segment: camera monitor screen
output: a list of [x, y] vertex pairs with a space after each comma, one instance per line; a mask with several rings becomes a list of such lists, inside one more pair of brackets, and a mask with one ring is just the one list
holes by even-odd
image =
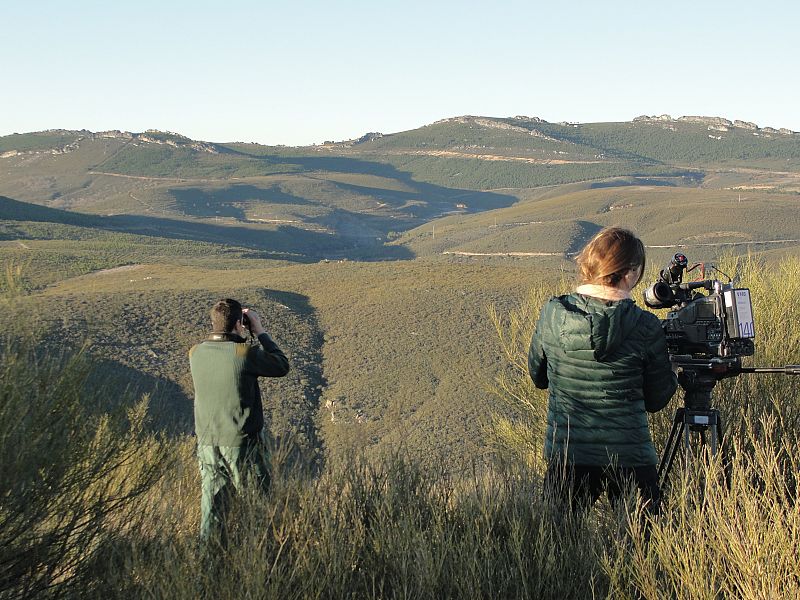
[[733, 289], [724, 291], [724, 300], [726, 315], [728, 318], [728, 333], [731, 337], [740, 338], [755, 338], [754, 325], [754, 321], [749, 289]]

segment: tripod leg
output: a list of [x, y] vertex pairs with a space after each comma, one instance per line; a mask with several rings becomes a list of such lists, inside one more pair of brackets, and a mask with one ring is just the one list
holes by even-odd
[[718, 442], [718, 449], [721, 455], [721, 458], [726, 487], [729, 491], [731, 489], [732, 469], [732, 464], [725, 444], [724, 444], [722, 420], [721, 414], [717, 413], [716, 416], [716, 423], [715, 432]]
[[684, 446], [685, 454], [684, 458], [687, 464], [690, 460], [691, 446], [691, 441], [690, 434], [691, 430], [690, 426], [686, 423], [686, 416], [684, 416], [683, 424], [684, 440]]
[[658, 467], [657, 476], [659, 487], [663, 487], [666, 483], [668, 477], [671, 470], [680, 441], [686, 428], [684, 420], [684, 408], [679, 408], [676, 412], [670, 432], [662, 454], [662, 457]]
[[[702, 429], [698, 432], [699, 436], [701, 449], [707, 446], [706, 433], [706, 429]], [[712, 442], [711, 448], [712, 456], [715, 452], [715, 444], [716, 438], [714, 433], [711, 434]]]

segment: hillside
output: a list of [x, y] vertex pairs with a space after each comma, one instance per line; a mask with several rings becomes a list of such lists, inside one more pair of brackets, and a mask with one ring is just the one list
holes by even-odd
[[[797, 594], [797, 476], [800, 405], [796, 377], [747, 375], [722, 381], [714, 394], [725, 420], [725, 444], [731, 452], [729, 477], [724, 476], [718, 459], [706, 462], [692, 452], [679, 452], [656, 515], [640, 505], [597, 503], [588, 511], [568, 511], [543, 489], [541, 414], [546, 408], [546, 392], [535, 390], [524, 371], [525, 347], [538, 303], [563, 285], [555, 275], [529, 269], [483, 268], [420, 259], [393, 263], [332, 263], [234, 271], [142, 266], [73, 279], [9, 305], [0, 320], [18, 312], [41, 346], [0, 343], [4, 386], [2, 451], [4, 515], [5, 596], [130, 597], [282, 597], [287, 589], [321, 597], [357, 597], [492, 598], [669, 597], [679, 588], [692, 597], [796, 598]], [[195, 441], [189, 436], [166, 436], [139, 428], [138, 410], [125, 401], [125, 388], [135, 381], [133, 392], [156, 388], [149, 405], [156, 412], [190, 407], [175, 378], [186, 378], [185, 350], [204, 329], [199, 306], [228, 291], [259, 307], [296, 368], [287, 379], [264, 383], [272, 430], [283, 441], [296, 432], [307, 449], [324, 449], [325, 468], [312, 471], [277, 448], [269, 497], [248, 485], [238, 494], [225, 550], [208, 560], [218, 541], [198, 545], [199, 491]], [[753, 296], [760, 334], [756, 365], [795, 362], [800, 336], [797, 301], [800, 263], [796, 257], [769, 270], [751, 261], [741, 273]], [[536, 277], [536, 293], [517, 311], [501, 305], [506, 354], [488, 355], [475, 300], [494, 285], [507, 297], [512, 279], [525, 286], [525, 275]], [[509, 374], [503, 400], [520, 408], [517, 420], [488, 422], [501, 416], [496, 399], [479, 385], [483, 372]], [[62, 357], [64, 338], [86, 336], [101, 364], [71, 353]], [[656, 446], [662, 448], [676, 401], [651, 421]], [[691, 448], [707, 452], [700, 433], [692, 435]], [[163, 374], [157, 382], [135, 379], [145, 371]], [[129, 410], [104, 412], [111, 397]], [[253, 280], [268, 280], [271, 287], [239, 287]], [[309, 296], [276, 289], [308, 287]], [[384, 412], [380, 399], [392, 400]]]
[[[642, 186], [740, 190], [749, 195], [766, 192], [795, 195], [800, 192], [800, 134], [712, 117], [640, 117], [629, 123], [555, 124], [526, 116], [501, 119], [469, 116], [447, 119], [415, 130], [388, 135], [370, 134], [359, 140], [301, 148], [259, 146], [254, 144], [197, 142], [176, 134], [151, 131], [140, 134], [120, 132], [54, 131], [0, 137], [0, 194], [18, 200], [117, 219], [105, 223], [136, 234], [156, 230], [164, 237], [215, 243], [233, 240], [240, 246], [273, 252], [277, 258], [306, 261], [324, 258], [391, 259], [410, 257], [400, 245], [388, 242], [437, 218], [454, 219], [494, 209], [492, 220], [509, 218], [533, 221], [534, 205], [516, 206], [517, 201], [531, 198], [531, 191], [548, 189], [563, 196], [559, 186], [573, 184], [587, 188]], [[517, 230], [477, 245], [474, 249], [504, 251], [525, 245], [526, 235]], [[563, 231], [552, 238], [567, 245], [552, 251], [568, 251], [574, 236]], [[544, 205], [543, 220], [554, 220], [553, 210]], [[534, 242], [529, 251], [539, 251], [549, 244]], [[683, 220], [680, 216], [653, 215], [657, 219]], [[736, 231], [735, 227], [712, 227], [714, 231]], [[756, 240], [762, 233], [758, 230], [744, 234]], [[577, 226], [566, 222], [566, 231]]]
[[646, 243], [652, 270], [679, 247], [694, 261], [713, 261], [723, 254], [758, 254], [768, 260], [800, 253], [800, 134], [716, 119], [641, 118], [629, 123], [553, 124], [534, 118], [457, 117], [405, 132], [302, 148], [202, 142], [171, 133], [55, 131], [0, 137], [0, 258], [8, 273], [0, 288], [5, 296], [24, 298], [49, 344], [75, 346], [84, 343], [123, 387], [127, 382], [153, 394], [151, 412], [157, 426], [173, 432], [191, 431], [191, 390], [184, 353], [204, 335], [207, 306], [218, 296], [237, 296], [266, 312], [270, 329], [289, 353], [295, 368], [288, 379], [265, 383], [272, 432], [278, 439], [299, 430], [302, 446], [331, 460], [346, 459], [355, 447], [376, 455], [400, 446], [429, 462], [452, 464], [485, 451], [487, 416], [501, 410], [489, 388], [506, 368], [488, 313], [489, 304], [506, 314], [544, 280], [571, 285], [573, 253], [604, 225], [621, 224], [635, 229]]
[[491, 304], [506, 312], [515, 306], [535, 279], [529, 269], [511, 265], [499, 268], [437, 261], [406, 261], [395, 263], [330, 262], [313, 265], [267, 266], [241, 259], [234, 270], [215, 269], [206, 263], [130, 265], [71, 278], [26, 298], [27, 309], [37, 316], [31, 328], [42, 333], [48, 345], [76, 347], [88, 342], [90, 353], [103, 361], [112, 377], [103, 383], [111, 390], [129, 387], [154, 394], [150, 412], [157, 426], [173, 432], [191, 432], [191, 383], [186, 365], [186, 351], [208, 332], [207, 310], [217, 297], [233, 296], [260, 309], [268, 329], [288, 354], [294, 368], [289, 377], [262, 383], [273, 434], [279, 439], [298, 429], [308, 449], [325, 450], [328, 460], [342, 460], [356, 448], [378, 450], [403, 445], [413, 456], [459, 463], [486, 446], [487, 407], [495, 405], [489, 386], [504, 367], [487, 310]]
[[713, 189], [631, 185], [615, 187], [595, 187], [574, 191], [565, 188], [559, 196], [554, 194], [523, 200], [511, 207], [493, 210], [479, 214], [446, 217], [407, 232], [396, 242], [411, 249], [415, 255], [447, 254], [469, 255], [515, 253], [541, 253], [545, 255], [569, 255], [578, 251], [589, 237], [605, 226], [616, 224], [632, 228], [658, 256], [660, 248], [684, 248], [688, 252], [704, 255], [710, 259], [726, 253], [736, 254], [800, 248], [800, 198], [797, 194], [768, 192], [759, 190]]

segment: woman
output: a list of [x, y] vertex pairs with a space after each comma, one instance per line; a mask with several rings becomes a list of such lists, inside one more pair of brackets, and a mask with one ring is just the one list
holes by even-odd
[[631, 482], [636, 486], [652, 511], [657, 509], [660, 496], [656, 466], [658, 459], [650, 434], [646, 413], [664, 408], [677, 388], [677, 380], [671, 369], [664, 336], [658, 317], [637, 307], [631, 297], [631, 290], [639, 283], [645, 264], [644, 245], [631, 231], [611, 226], [603, 230], [590, 241], [577, 258], [581, 283], [574, 293], [550, 299], [543, 308], [529, 349], [529, 371], [536, 387], [549, 390], [545, 453], [548, 465], [544, 488], [575, 505], [591, 506], [605, 489], [614, 503]]

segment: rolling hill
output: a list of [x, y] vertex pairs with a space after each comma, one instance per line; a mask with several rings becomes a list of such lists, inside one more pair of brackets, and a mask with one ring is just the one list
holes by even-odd
[[[506, 369], [486, 307], [494, 304], [501, 314], [522, 303], [540, 282], [571, 278], [571, 256], [602, 226], [618, 223], [635, 229], [645, 241], [652, 270], [679, 247], [693, 260], [712, 261], [725, 254], [758, 254], [766, 260], [800, 252], [800, 134], [715, 118], [642, 117], [628, 123], [556, 124], [529, 117], [497, 118], [464, 116], [390, 135], [370, 134], [360, 139], [300, 148], [195, 141], [173, 133], [53, 131], [0, 137], [0, 260], [8, 267], [0, 291], [29, 313], [48, 344], [76, 346], [85, 343], [118, 379], [153, 394], [152, 413], [157, 425], [178, 433], [191, 431], [190, 388], [185, 362], [185, 350], [204, 335], [207, 306], [218, 296], [237, 296], [265, 311], [276, 339], [287, 348], [295, 368], [289, 379], [265, 384], [273, 434], [278, 438], [297, 430], [307, 450], [345, 461], [354, 447], [377, 453], [399, 446], [436, 463], [467, 461], [488, 446], [485, 425], [491, 413], [500, 410], [491, 391], [493, 379]], [[12, 310], [2, 319], [7, 330], [13, 329]]]

